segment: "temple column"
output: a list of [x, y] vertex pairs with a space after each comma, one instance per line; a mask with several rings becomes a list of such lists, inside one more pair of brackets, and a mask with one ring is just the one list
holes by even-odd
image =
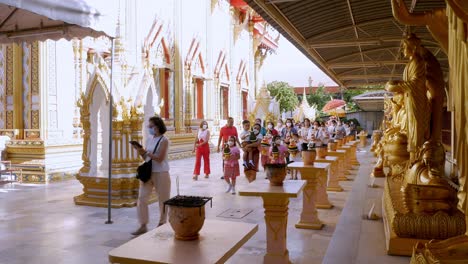
[[185, 118], [184, 111], [185, 104], [184, 103], [184, 75], [183, 60], [180, 51], [182, 36], [181, 37], [182, 29], [182, 22], [181, 9], [182, 5], [181, 0], [178, 0], [174, 2], [175, 7], [174, 10], [174, 48], [175, 52], [174, 57], [174, 90], [175, 94], [174, 107], [174, 112], [175, 132], [180, 133], [184, 131]]

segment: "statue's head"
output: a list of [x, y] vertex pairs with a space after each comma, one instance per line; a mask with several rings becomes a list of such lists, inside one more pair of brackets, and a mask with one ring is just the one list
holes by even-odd
[[421, 45], [421, 40], [413, 34], [410, 34], [404, 39], [403, 44], [403, 52], [405, 57], [408, 58], [412, 57], [417, 51], [418, 49]]
[[402, 93], [394, 93], [393, 98], [392, 98], [394, 103], [399, 106], [403, 106], [403, 101], [404, 97]]
[[438, 167], [443, 166], [445, 159], [445, 154], [444, 149], [441, 143], [439, 142], [427, 141], [423, 144], [422, 149], [422, 157], [421, 157], [424, 164], [428, 165], [428, 166], [437, 168]]

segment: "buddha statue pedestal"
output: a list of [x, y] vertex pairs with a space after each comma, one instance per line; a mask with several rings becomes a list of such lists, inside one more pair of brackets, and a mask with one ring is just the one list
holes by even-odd
[[414, 247], [413, 254], [410, 263], [413, 264], [427, 264], [438, 263], [451, 264], [466, 263], [468, 259], [468, 235], [461, 235], [441, 241], [431, 241], [425, 244], [419, 243]]
[[418, 242], [422, 243], [426, 243], [433, 239], [441, 240], [460, 235], [465, 232], [465, 218], [464, 214], [457, 210], [450, 213], [439, 211], [434, 214], [430, 214], [409, 212], [405, 204], [405, 200], [404, 193], [400, 190], [404, 184], [404, 177], [387, 177], [384, 190], [383, 203], [383, 212], [384, 226], [386, 238], [386, 249], [388, 254], [395, 255], [411, 256], [413, 252], [413, 248]]

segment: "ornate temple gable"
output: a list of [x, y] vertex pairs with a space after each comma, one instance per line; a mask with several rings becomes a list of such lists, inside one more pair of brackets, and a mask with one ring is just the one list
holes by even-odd
[[[253, 41], [254, 51], [256, 55], [260, 52], [262, 55], [266, 56], [267, 52], [271, 53], [275, 52], [278, 47], [279, 38], [281, 37], [280, 33], [275, 30], [257, 14], [258, 15], [253, 15], [251, 21], [253, 33]], [[275, 31], [277, 35], [274, 39], [272, 36]]]
[[239, 65], [238, 72], [238, 73], [236, 77], [236, 83], [240, 85], [240, 88], [244, 89], [248, 89], [249, 85], [249, 80], [248, 75], [247, 64], [244, 59], [242, 60], [241, 61]]
[[[104, 90], [106, 105], [109, 101], [109, 89], [110, 79], [108, 75], [103, 73], [99, 68], [96, 68], [94, 72], [90, 77], [87, 83], [86, 91], [84, 93], [85, 98], [89, 101], [90, 105], [92, 103], [92, 99], [96, 88], [98, 86], [102, 88]], [[113, 96], [115, 98], [120, 98], [117, 87], [116, 89], [114, 83]]]
[[231, 7], [231, 16], [233, 17], [234, 23], [233, 33], [234, 35], [234, 43], [236, 42], [244, 29], [248, 30], [248, 25], [251, 18], [253, 12], [251, 8], [242, 0], [233, 0], [235, 1], [230, 1]]
[[[147, 96], [148, 96], [150, 89], [153, 96], [152, 106], [155, 110], [159, 110], [158, 103], [160, 100], [160, 96], [157, 91], [156, 88], [155, 80], [153, 76], [150, 72], [146, 71], [140, 75], [137, 82], [136, 89], [134, 89], [135, 93], [130, 98], [135, 98], [134, 103], [134, 107], [138, 107], [142, 106], [146, 104], [148, 100]], [[154, 111], [158, 114], [160, 112]]]
[[230, 83], [230, 72], [229, 67], [227, 61], [228, 61], [225, 50], [221, 50], [219, 54], [215, 68], [214, 73], [214, 78], [218, 79], [221, 83], [228, 84]]
[[195, 76], [204, 77], [205, 73], [205, 66], [203, 58], [201, 51], [201, 46], [200, 42], [198, 38], [194, 38], [191, 44], [184, 63], [187, 70], [189, 70], [192, 76]]
[[163, 23], [160, 19], [155, 19], [148, 35], [145, 39], [143, 43], [143, 57], [145, 65], [154, 67], [159, 68], [168, 68], [172, 69], [173, 67], [172, 63], [174, 54], [174, 48], [172, 32], [170, 27], [166, 26], [167, 23]]

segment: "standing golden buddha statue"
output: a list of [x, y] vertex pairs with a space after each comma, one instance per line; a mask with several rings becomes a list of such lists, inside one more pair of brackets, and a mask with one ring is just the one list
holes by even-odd
[[407, 121], [408, 150], [411, 154], [411, 161], [414, 161], [416, 152], [427, 140], [440, 141], [442, 125], [442, 112], [444, 92], [444, 85], [443, 74], [441, 70], [440, 65], [434, 56], [425, 48], [421, 44], [421, 40], [411, 33], [405, 40], [403, 46], [404, 57], [411, 59], [405, 68], [403, 75], [403, 81], [391, 81], [387, 83], [386, 88], [388, 91], [401, 93], [405, 93], [405, 105], [407, 116]]

